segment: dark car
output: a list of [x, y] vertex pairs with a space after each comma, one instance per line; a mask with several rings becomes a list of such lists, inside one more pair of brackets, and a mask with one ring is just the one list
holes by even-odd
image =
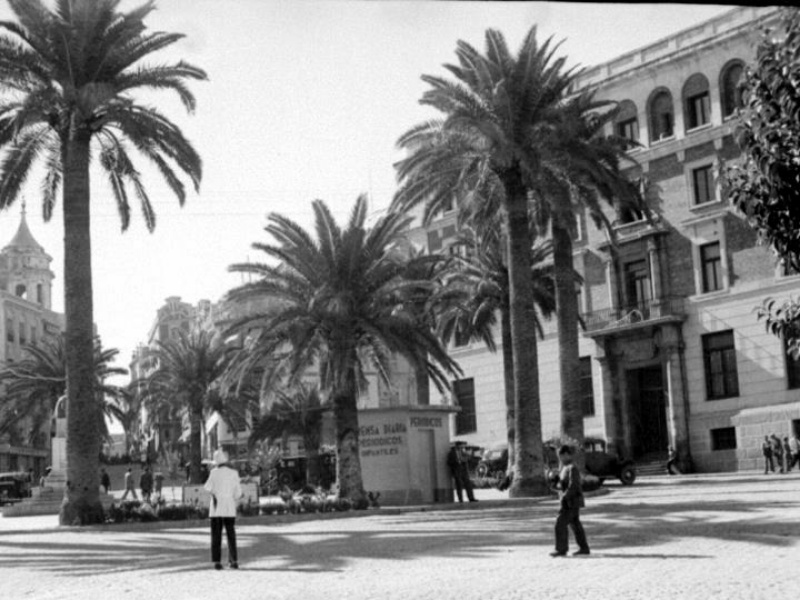
[[[597, 477], [601, 484], [609, 477], [617, 478], [625, 485], [632, 485], [636, 478], [635, 466], [633, 461], [623, 459], [616, 453], [609, 452], [606, 441], [600, 438], [584, 438], [584, 451], [585, 469], [587, 473]], [[545, 460], [550, 470], [558, 469], [557, 442], [551, 440], [545, 443]]]
[[504, 442], [493, 445], [485, 450], [481, 459], [476, 466], [475, 472], [478, 477], [485, 478], [495, 478], [499, 479], [505, 475], [507, 469], [508, 459], [508, 447], [507, 443]]
[[0, 505], [18, 502], [31, 495], [31, 478], [29, 472], [10, 472], [0, 473]]
[[[599, 438], [586, 438], [584, 442], [586, 472], [598, 478], [601, 484], [606, 479], [610, 477], [618, 478], [625, 485], [632, 485], [636, 478], [635, 466], [633, 461], [623, 459], [617, 454], [608, 451], [606, 440]], [[508, 458], [508, 448], [507, 443], [498, 443], [485, 451], [483, 460], [478, 466], [477, 474], [482, 477], [491, 477], [500, 478], [506, 473]], [[544, 460], [548, 474], [558, 469], [557, 441], [550, 440], [544, 443]]]

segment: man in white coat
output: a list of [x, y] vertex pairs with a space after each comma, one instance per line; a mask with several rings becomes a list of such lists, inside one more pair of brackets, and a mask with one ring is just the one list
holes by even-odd
[[228, 455], [221, 449], [217, 449], [213, 456], [214, 467], [211, 471], [204, 488], [211, 493], [210, 511], [209, 513], [211, 525], [211, 551], [214, 568], [218, 570], [222, 569], [221, 558], [221, 542], [223, 525], [226, 532], [230, 568], [238, 569], [238, 562], [235, 527], [235, 522], [237, 502], [243, 495], [240, 483], [238, 472], [228, 464]]

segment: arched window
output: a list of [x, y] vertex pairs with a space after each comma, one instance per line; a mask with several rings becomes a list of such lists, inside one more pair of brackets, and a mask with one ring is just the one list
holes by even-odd
[[25, 299], [27, 298], [27, 289], [25, 285], [23, 284], [18, 284], [15, 288], [15, 295], [18, 297]]
[[737, 109], [743, 106], [742, 94], [738, 85], [744, 73], [744, 64], [740, 61], [734, 61], [729, 63], [723, 68], [720, 79], [721, 102], [722, 108], [723, 118], [731, 116], [735, 113]]
[[710, 105], [709, 84], [707, 78], [703, 75], [698, 73], [691, 76], [686, 82], [683, 89], [684, 114], [687, 131], [704, 125], [710, 123]]
[[674, 133], [674, 111], [672, 98], [669, 90], [660, 90], [652, 96], [649, 107], [650, 133], [651, 141], [655, 141], [672, 136]]
[[625, 100], [619, 103], [619, 110], [615, 120], [615, 133], [619, 136], [638, 143], [639, 137], [638, 114], [636, 106], [631, 100]]

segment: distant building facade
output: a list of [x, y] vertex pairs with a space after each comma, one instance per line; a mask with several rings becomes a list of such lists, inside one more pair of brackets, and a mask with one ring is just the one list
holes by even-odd
[[[583, 72], [578, 87], [597, 89], [597, 98], [618, 101], [620, 109], [612, 130], [641, 144], [629, 154], [639, 165], [628, 169], [629, 176], [648, 181], [647, 203], [654, 216], [651, 222], [636, 214], [610, 214], [618, 244], [613, 250], [604, 233], [583, 222], [574, 250], [575, 266], [583, 278], [579, 302], [586, 326], [580, 337], [581, 371], [586, 434], [604, 437], [641, 462], [664, 459], [669, 445], [675, 447], [683, 460], [701, 471], [725, 471], [757, 468], [763, 435], [800, 433], [800, 363], [788, 357], [782, 340], [767, 334], [752, 310], [764, 297], [786, 297], [800, 287], [800, 276], [787, 272], [768, 248], [757, 244], [755, 233], [728, 202], [716, 179], [723, 161], [735, 161], [741, 155], [733, 137], [741, 98], [736, 86], [746, 64], [754, 59], [760, 24], [775, 20], [775, 8], [741, 7]], [[465, 375], [454, 383], [454, 399], [462, 409], [455, 419], [455, 435], [471, 443], [486, 445], [505, 440], [506, 430], [502, 358], [475, 341], [452, 348]], [[545, 339], [540, 342], [539, 369], [544, 437], [558, 434], [560, 413], [557, 330], [554, 322], [545, 322]], [[444, 253], [456, 233], [455, 212], [446, 213], [427, 228], [418, 227], [409, 234], [413, 244]]]
[[[0, 335], [2, 339], [0, 346], [0, 364], [5, 367], [24, 359], [26, 346], [36, 346], [48, 341], [55, 341], [64, 329], [64, 316], [52, 310], [52, 282], [55, 276], [50, 267], [52, 259], [32, 235], [23, 212], [19, 227], [13, 238], [0, 252]], [[34, 470], [35, 475], [39, 476], [50, 462], [50, 422], [34, 430], [32, 421], [26, 420], [0, 436], [0, 471]], [[0, 396], [6, 392], [0, 388]]]

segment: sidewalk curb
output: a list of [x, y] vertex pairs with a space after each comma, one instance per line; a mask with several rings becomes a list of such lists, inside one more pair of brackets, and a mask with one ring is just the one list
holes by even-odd
[[[527, 508], [556, 500], [552, 494], [545, 497], [521, 498], [508, 498], [493, 500], [483, 500], [473, 503], [463, 503], [429, 504], [409, 506], [390, 506], [377, 509], [355, 510], [340, 512], [260, 515], [244, 517], [237, 517], [237, 525], [279, 525], [316, 520], [330, 520], [381, 515], [394, 516], [413, 513], [452, 512], [469, 512], [486, 510]], [[14, 530], [0, 531], [0, 536], [36, 532], [42, 533], [49, 532], [133, 532], [169, 529], [188, 529], [208, 526], [208, 519], [196, 519], [192, 520], [172, 521], [133, 522], [114, 524], [108, 523], [84, 526], [58, 526], [41, 528], [33, 530]], [[596, 497], [609, 494], [612, 490], [603, 487], [583, 494], [587, 497]]]

